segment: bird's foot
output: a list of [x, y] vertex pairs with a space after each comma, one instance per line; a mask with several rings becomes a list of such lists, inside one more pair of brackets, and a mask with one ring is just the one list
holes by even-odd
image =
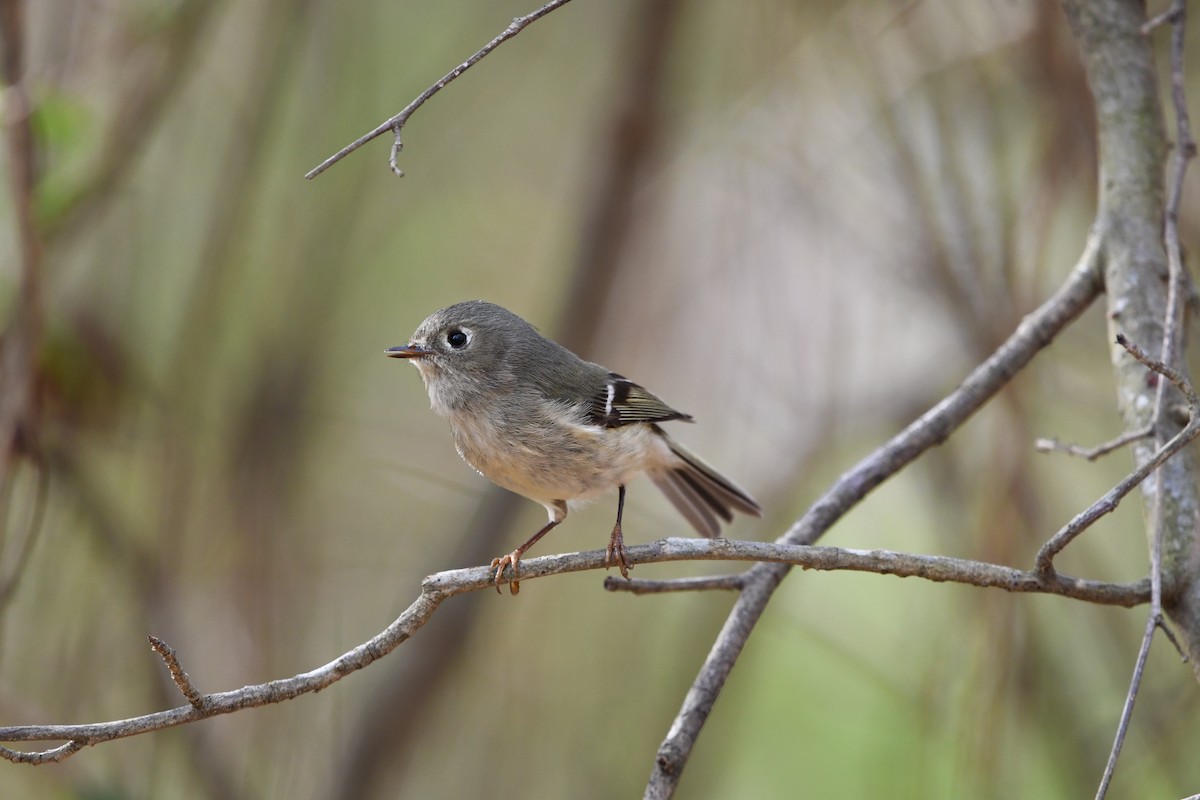
[[605, 561], [606, 569], [612, 566], [618, 566], [623, 577], [628, 580], [631, 566], [628, 560], [624, 546], [621, 526], [619, 523], [614, 526], [606, 552]]
[[520, 549], [500, 557], [494, 558], [491, 563], [491, 567], [494, 571], [494, 579], [496, 590], [499, 594], [502, 594], [501, 588], [504, 582], [502, 578], [505, 568], [511, 566], [513, 579], [509, 582], [511, 595], [515, 595], [519, 592], [518, 569], [521, 553]]

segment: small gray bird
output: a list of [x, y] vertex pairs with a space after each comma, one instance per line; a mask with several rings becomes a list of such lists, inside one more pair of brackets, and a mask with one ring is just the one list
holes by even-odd
[[498, 592], [506, 566], [512, 566], [511, 593], [518, 593], [518, 562], [524, 553], [567, 516], [570, 505], [618, 488], [617, 516], [606, 553], [606, 566], [617, 565], [627, 579], [629, 566], [623, 542], [622, 519], [626, 483], [644, 472], [703, 537], [719, 536], [718, 517], [730, 523], [733, 509], [758, 517], [763, 509], [748, 494], [668, 436], [658, 423], [674, 420], [692, 421], [692, 417], [676, 410], [639, 385], [595, 363], [584, 361], [562, 346], [541, 336], [532, 325], [500, 306], [482, 301], [467, 301], [436, 311], [419, 326], [407, 345], [388, 349], [387, 356], [411, 360], [422, 376], [434, 411], [449, 420], [457, 451], [466, 462], [497, 485], [538, 502], [548, 510], [549, 522], [513, 552], [492, 561]]

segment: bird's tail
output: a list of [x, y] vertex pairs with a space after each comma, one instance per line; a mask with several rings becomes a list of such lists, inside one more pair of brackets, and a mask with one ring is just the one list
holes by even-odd
[[703, 537], [714, 538], [720, 534], [720, 525], [716, 517], [732, 523], [734, 510], [758, 517], [762, 517], [762, 508], [753, 498], [702, 460], [659, 430], [674, 455], [678, 457], [678, 463], [649, 473], [649, 477], [672, 504]]

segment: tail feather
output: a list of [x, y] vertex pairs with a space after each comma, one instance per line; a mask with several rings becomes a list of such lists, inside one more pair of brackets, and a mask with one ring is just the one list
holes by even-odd
[[758, 517], [762, 517], [762, 508], [752, 497], [697, 456], [659, 430], [664, 439], [680, 463], [652, 474], [652, 480], [675, 507], [701, 535], [711, 538], [719, 535], [720, 527], [714, 514], [726, 522], [732, 522], [734, 510]]
[[701, 479], [692, 472], [685, 468], [678, 468], [674, 472], [691, 490], [697, 496], [715, 513], [727, 523], [733, 522], [733, 514], [729, 507], [718, 500]]
[[714, 538], [719, 535], [720, 529], [719, 524], [702, 502], [680, 478], [676, 470], [670, 470], [650, 474], [651, 479], [668, 500], [701, 535], [707, 538]]

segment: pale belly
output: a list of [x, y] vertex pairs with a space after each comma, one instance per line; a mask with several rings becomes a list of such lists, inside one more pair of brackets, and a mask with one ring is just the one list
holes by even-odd
[[451, 419], [457, 450], [465, 461], [497, 485], [548, 506], [558, 501], [585, 501], [626, 484], [645, 471], [670, 463], [674, 458], [662, 437], [649, 426], [637, 424], [610, 429], [572, 423], [561, 418], [550, 424], [523, 426], [497, 426], [485, 418], [466, 419], [452, 415]]

